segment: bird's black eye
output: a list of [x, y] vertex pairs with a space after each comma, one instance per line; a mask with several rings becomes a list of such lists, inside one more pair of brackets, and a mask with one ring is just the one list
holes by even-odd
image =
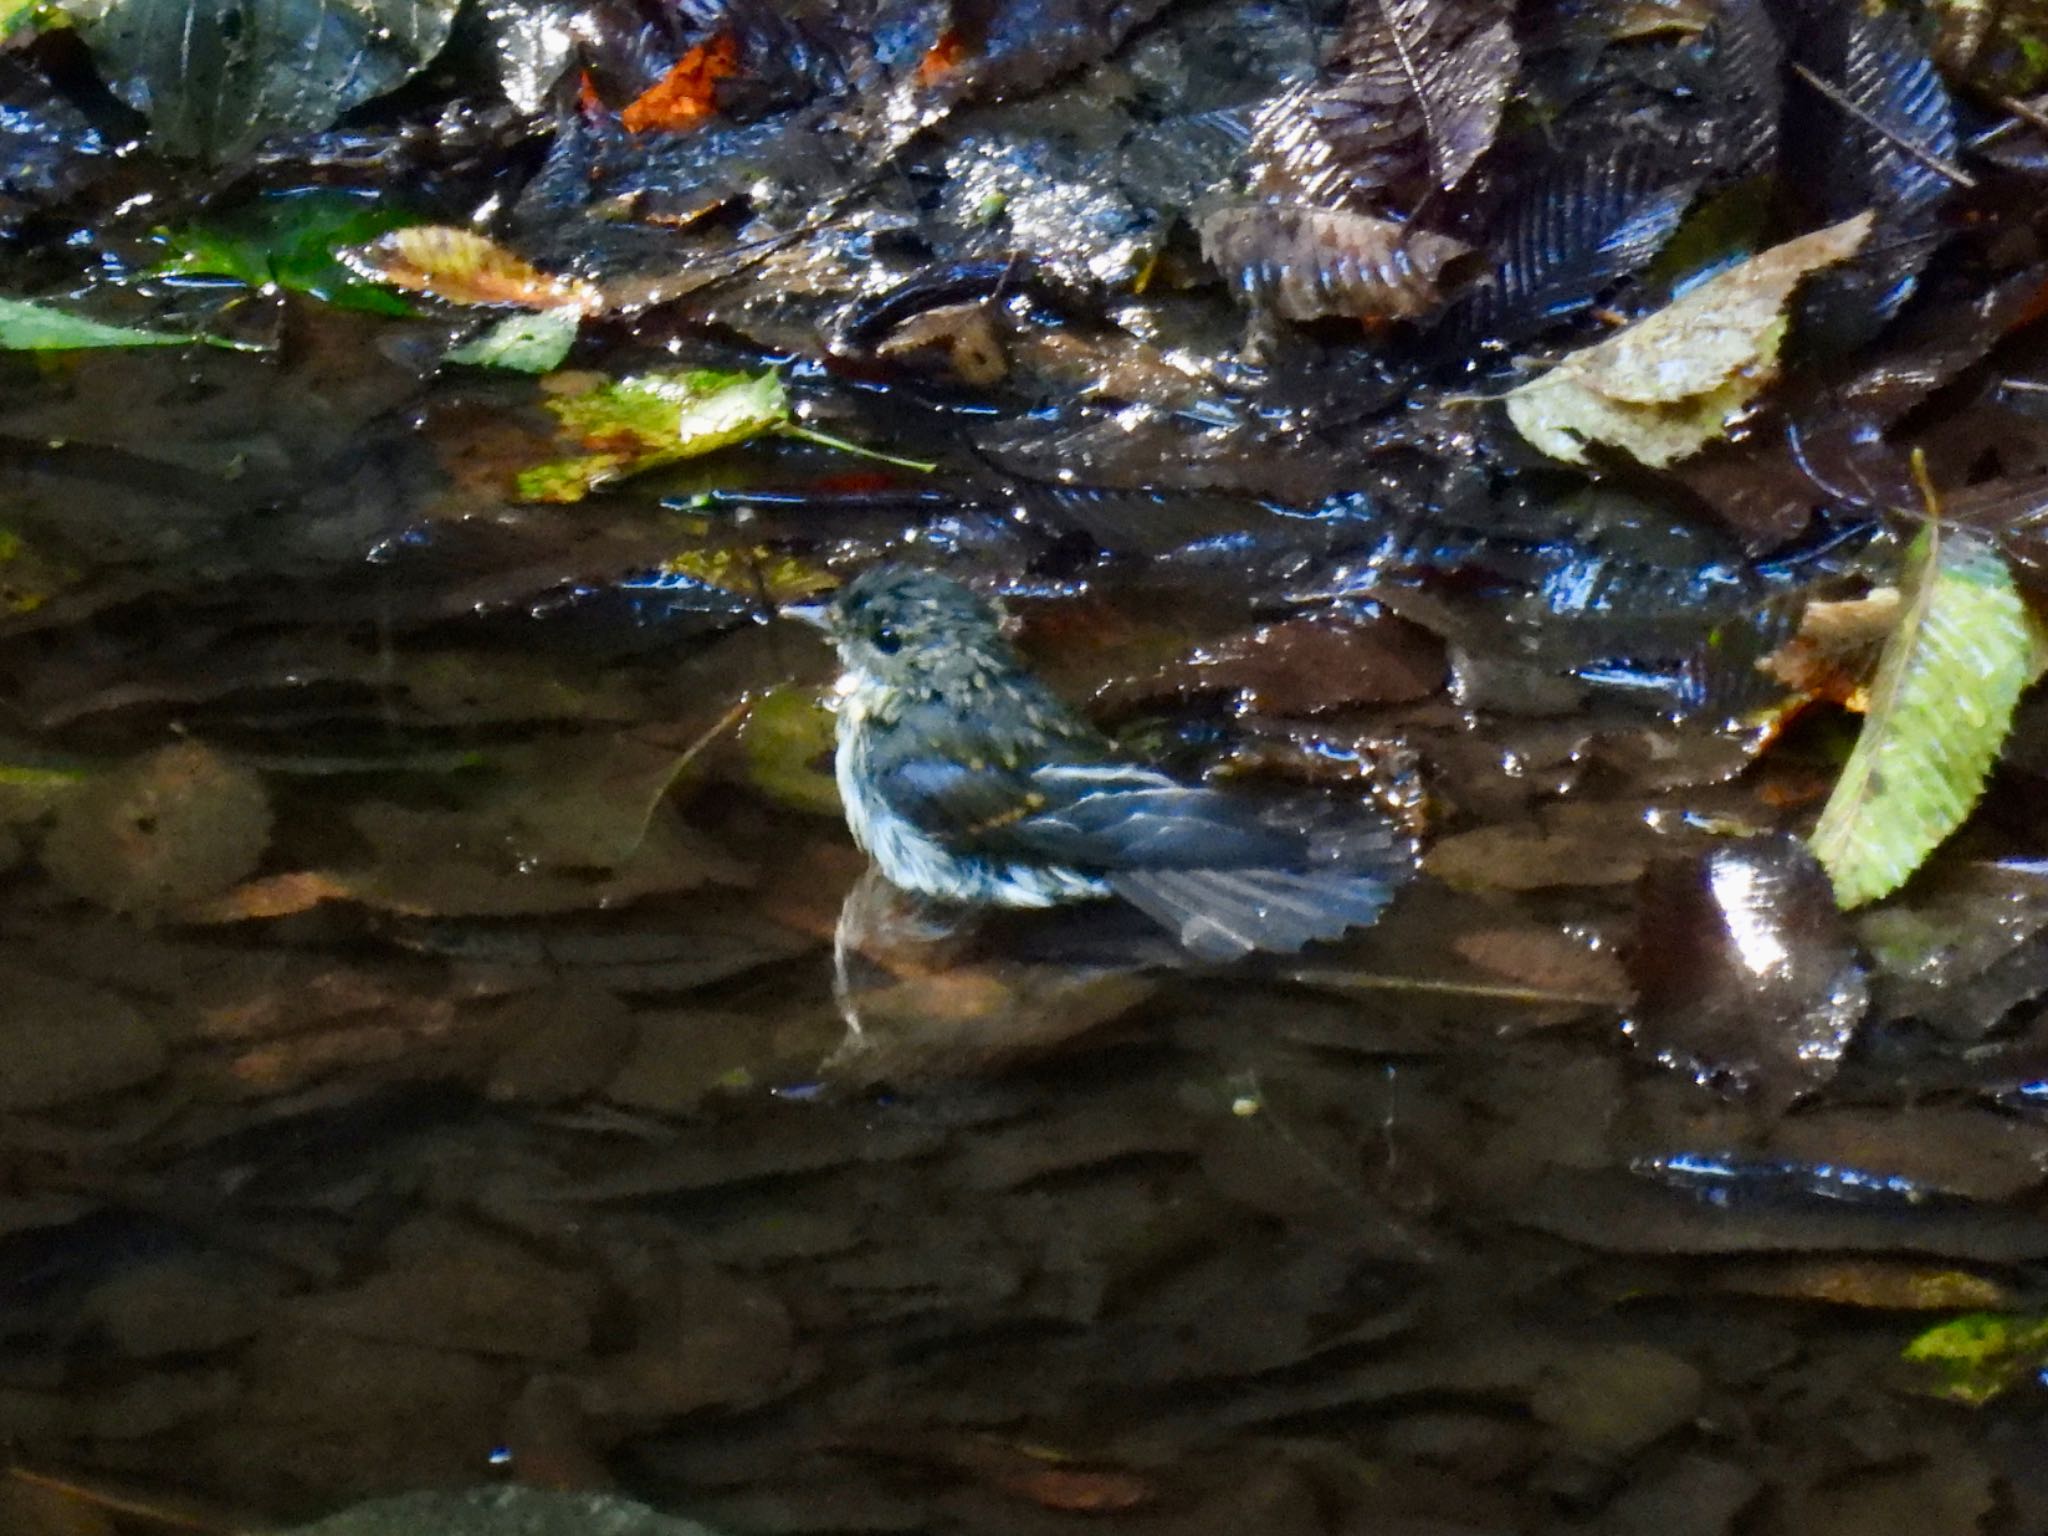
[[899, 652], [902, 646], [902, 637], [890, 626], [885, 624], [877, 627], [873, 633], [872, 642], [874, 649], [884, 655], [893, 655]]

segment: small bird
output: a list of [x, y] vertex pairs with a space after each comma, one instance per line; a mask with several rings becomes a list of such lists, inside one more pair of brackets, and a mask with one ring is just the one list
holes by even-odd
[[839, 652], [835, 774], [851, 834], [896, 887], [954, 903], [1029, 908], [1119, 896], [1176, 934], [1184, 947], [1206, 959], [1234, 959], [1256, 950], [1290, 952], [1374, 921], [1412, 865], [1409, 841], [1376, 809], [1317, 798], [1274, 802], [1180, 782], [1130, 757], [1032, 676], [1007, 640], [998, 610], [952, 579], [900, 565], [869, 569], [821, 603], [782, 610], [825, 631]]

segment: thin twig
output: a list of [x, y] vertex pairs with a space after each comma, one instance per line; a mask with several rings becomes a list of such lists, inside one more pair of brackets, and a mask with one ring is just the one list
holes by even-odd
[[1963, 189], [1974, 191], [1979, 185], [1974, 178], [1925, 147], [1902, 135], [1876, 118], [1837, 87], [1816, 74], [1804, 65], [1795, 63], [1792, 67], [1795, 74], [1818, 92], [1833, 105], [1894, 145], [1931, 171]]

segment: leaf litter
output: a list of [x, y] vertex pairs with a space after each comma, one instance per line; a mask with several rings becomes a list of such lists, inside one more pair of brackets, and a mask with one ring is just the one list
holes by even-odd
[[[298, 1522], [409, 1487], [513, 1476], [598, 1488], [733, 1529], [1010, 1528], [1080, 1512], [1118, 1529], [1884, 1529], [2019, 1536], [2048, 1525], [2023, 1435], [1881, 1387], [1925, 1384], [1896, 1356], [1948, 1314], [1996, 1313], [2015, 1343], [1998, 1413], [2033, 1413], [2047, 972], [2036, 961], [2039, 723], [2024, 704], [2002, 750], [1959, 728], [1966, 671], [2006, 682], [2016, 604], [2033, 601], [2038, 200], [2016, 117], [1981, 156], [2015, 16], [1974, 32], [1743, 4], [1559, 7], [1067, 2], [597, 5], [510, 1], [314, 35], [265, 30], [274, 12], [180, 11], [197, 52], [182, 85], [115, 31], [10, 31], [0, 70], [0, 282], [58, 339], [76, 320], [165, 344], [55, 346], [0, 367], [0, 926], [9, 938], [0, 1423], [37, 1496], [80, 1528], [213, 1502], [221, 1530]], [[1420, 836], [1425, 870], [1378, 927], [1263, 972], [1191, 970], [1107, 912], [876, 915], [902, 941], [833, 973], [832, 940], [862, 867], [839, 820], [825, 709], [832, 660], [772, 612], [887, 558], [944, 569], [1009, 604], [1033, 667], [1136, 753], [1237, 795], [1378, 798]], [[1915, 882], [1847, 916], [1805, 849], [1843, 777], [1874, 653], [1916, 628], [1923, 557], [1903, 508], [1914, 448], [1952, 485], [1994, 666], [1919, 645], [1915, 689], [1934, 705], [1861, 723], [1887, 753], [1970, 745], [1968, 784], [1935, 820], [1864, 795], [1856, 837], [1898, 849]], [[1472, 408], [1577, 378], [1536, 456], [1503, 413]], [[168, 343], [215, 335], [261, 342], [262, 356]]]

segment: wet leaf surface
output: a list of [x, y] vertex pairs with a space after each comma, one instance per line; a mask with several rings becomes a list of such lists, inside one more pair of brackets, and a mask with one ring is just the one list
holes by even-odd
[[[2004, 609], [2038, 597], [2044, 433], [2038, 132], [1987, 91], [2008, 25], [1781, 4], [1418, 5], [1259, 0], [639, 4], [490, 0], [435, 39], [299, 29], [287, 92], [251, 74], [271, 11], [235, 10], [169, 99], [92, 30], [17, 26], [0, 49], [0, 288], [44, 317], [255, 346], [66, 347], [0, 355], [0, 1171], [0, 1522], [65, 1533], [300, 1529], [313, 1520], [686, 1522], [721, 1531], [914, 1531], [1596, 1536], [2031, 1535], [2048, 1527], [2038, 1349], [2048, 1066], [2040, 798], [2048, 717], [2026, 700], [1975, 809], [1895, 895], [1845, 916], [1804, 844], [1850, 753], [1868, 650], [1896, 629], [1922, 451], [1954, 533], [1998, 551]], [[890, 559], [941, 570], [1006, 603], [1036, 675], [1163, 772], [1308, 816], [1369, 802], [1415, 839], [1419, 868], [1376, 924], [1293, 957], [1201, 966], [1113, 903], [994, 914], [878, 892], [845, 829], [832, 767], [831, 654], [777, 612]], [[1550, 362], [1636, 347], [1606, 399], [1657, 420], [1761, 371], [1735, 432], [1666, 469], [1575, 439], [1583, 464], [1536, 453], [1492, 402]], [[1766, 252], [1871, 210], [1855, 256], [1657, 340], [1657, 324]], [[1908, 1346], [1965, 1318], [1944, 1348], [1998, 1394], [1969, 1414]], [[1960, 740], [1950, 685], [1932, 736]]]

